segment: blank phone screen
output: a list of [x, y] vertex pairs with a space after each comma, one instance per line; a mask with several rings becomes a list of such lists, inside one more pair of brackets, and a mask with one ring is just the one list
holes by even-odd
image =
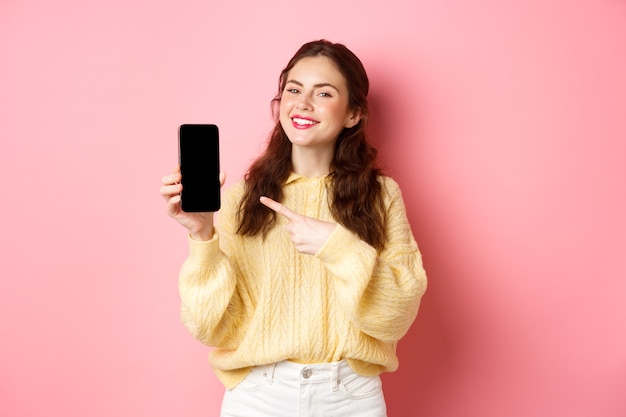
[[182, 124], [179, 130], [179, 159], [182, 177], [181, 207], [184, 212], [214, 212], [220, 209], [219, 155], [219, 135], [217, 126], [212, 124]]

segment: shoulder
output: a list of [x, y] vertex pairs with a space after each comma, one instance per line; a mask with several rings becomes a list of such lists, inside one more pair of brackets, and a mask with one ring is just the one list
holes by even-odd
[[401, 190], [399, 184], [392, 178], [388, 176], [384, 175], [379, 175], [378, 178], [379, 183], [381, 184], [383, 196], [384, 196], [385, 200], [390, 200], [395, 198], [401, 195]]
[[226, 199], [230, 199], [234, 198], [238, 200], [243, 196], [245, 189], [245, 182], [244, 180], [240, 180], [226, 188], [226, 189], [223, 193], [223, 194]]
[[231, 214], [237, 211], [241, 200], [244, 194], [245, 190], [245, 184], [243, 180], [241, 180], [223, 189], [221, 198], [222, 202], [220, 212]]
[[381, 175], [378, 176], [379, 183], [380, 182], [384, 189], [399, 189], [399, 185], [398, 184], [393, 178], [386, 175]]

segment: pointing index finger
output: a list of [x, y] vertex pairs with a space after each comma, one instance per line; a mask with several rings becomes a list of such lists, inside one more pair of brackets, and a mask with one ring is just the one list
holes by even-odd
[[292, 211], [286, 207], [282, 204], [266, 196], [262, 196], [260, 199], [260, 202], [277, 213], [284, 216], [289, 220], [293, 220], [298, 217], [298, 214]]

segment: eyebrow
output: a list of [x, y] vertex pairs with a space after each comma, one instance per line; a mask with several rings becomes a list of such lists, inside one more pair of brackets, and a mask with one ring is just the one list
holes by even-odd
[[[315, 88], [330, 87], [339, 92], [339, 90], [337, 87], [330, 83], [319, 83], [312, 86]], [[304, 86], [301, 82], [291, 79], [293, 80], [289, 80], [284, 84], [286, 85], [290, 83], [292, 83], [302, 87], [304, 87]]]

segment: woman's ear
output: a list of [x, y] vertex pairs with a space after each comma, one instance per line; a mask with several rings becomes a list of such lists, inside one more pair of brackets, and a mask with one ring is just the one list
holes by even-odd
[[344, 125], [345, 128], [351, 128], [357, 125], [361, 119], [362, 113], [360, 110], [352, 110], [347, 116], [346, 121]]

